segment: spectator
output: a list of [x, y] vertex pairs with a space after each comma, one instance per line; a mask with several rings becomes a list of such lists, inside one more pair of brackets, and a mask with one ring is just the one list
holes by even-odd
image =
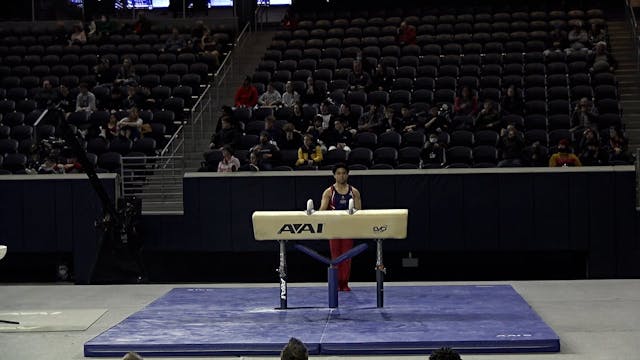
[[50, 106], [55, 104], [58, 100], [58, 92], [52, 86], [49, 80], [44, 80], [42, 83], [42, 87], [37, 93], [35, 97], [36, 102], [39, 109], [45, 109]]
[[80, 91], [77, 96], [76, 103], [76, 107], [75, 111], [85, 111], [90, 113], [96, 110], [96, 99], [94, 94], [88, 90], [88, 85], [85, 83], [81, 83], [79, 87]]
[[260, 170], [259, 165], [259, 161], [258, 156], [256, 152], [250, 152], [249, 157], [249, 161], [247, 164], [243, 165], [239, 168], [239, 171], [249, 171], [256, 172]]
[[137, 81], [137, 77], [131, 59], [127, 57], [125, 57], [121, 66], [117, 74], [115, 82], [116, 85], [131, 85]]
[[524, 141], [522, 136], [515, 127], [514, 125], [508, 125], [506, 129], [501, 129], [500, 140], [500, 148], [503, 160], [498, 163], [498, 167], [517, 167], [522, 165], [521, 161], [522, 153], [524, 146]]
[[210, 149], [223, 148], [224, 146], [228, 146], [234, 148], [240, 141], [241, 134], [236, 127], [233, 126], [231, 117], [225, 116], [220, 120], [221, 124], [221, 129], [212, 136], [210, 145]]
[[180, 35], [179, 30], [174, 26], [171, 31], [171, 35], [167, 39], [164, 46], [163, 51], [170, 52], [180, 52], [186, 47], [186, 43], [183, 37]]
[[205, 28], [203, 35], [200, 39], [200, 48], [202, 49], [202, 53], [211, 55], [213, 65], [217, 68], [220, 64], [220, 58], [222, 51], [222, 47], [215, 39], [208, 28]]
[[557, 152], [550, 157], [549, 162], [549, 167], [561, 167], [578, 166], [582, 166], [579, 158], [574, 154], [570, 152], [569, 146], [569, 142], [566, 138], [559, 141], [557, 148]]
[[398, 43], [402, 46], [410, 44], [416, 44], [416, 29], [412, 25], [408, 25], [404, 20], [400, 25], [398, 32]]
[[591, 27], [589, 33], [589, 39], [592, 44], [597, 44], [600, 42], [606, 42], [607, 38], [607, 33], [604, 25], [595, 22], [591, 24]]
[[395, 111], [390, 107], [385, 108], [385, 115], [380, 129], [380, 133], [388, 132], [393, 131], [400, 133], [402, 133], [403, 128], [401, 123], [397, 116], [396, 117]]
[[600, 143], [597, 139], [593, 138], [585, 142], [584, 146], [581, 152], [579, 157], [581, 162], [583, 166], [599, 166], [606, 165], [608, 161], [608, 153], [601, 148]]
[[450, 348], [444, 347], [437, 350], [430, 354], [429, 359], [430, 360], [461, 360], [461, 358], [459, 354], [454, 350]]
[[614, 127], [611, 127], [609, 131], [609, 144], [608, 148], [609, 152], [609, 161], [614, 161], [629, 162], [630, 158], [627, 152], [628, 146], [628, 141], [622, 132]]
[[302, 98], [304, 104], [311, 105], [318, 104], [325, 100], [327, 94], [322, 92], [316, 85], [315, 81], [312, 77], [308, 77], [306, 81], [306, 89], [303, 97]]
[[400, 133], [403, 134], [414, 131], [418, 125], [418, 119], [415, 115], [406, 104], [401, 107], [401, 118], [397, 120], [400, 129]]
[[280, 151], [278, 147], [270, 141], [268, 132], [264, 131], [260, 135], [260, 142], [252, 148], [250, 150], [251, 152], [255, 152], [257, 156], [260, 170], [271, 170], [276, 162], [279, 160], [280, 155]]
[[369, 89], [371, 91], [388, 91], [390, 90], [394, 80], [392, 76], [390, 76], [384, 64], [381, 62], [377, 64], [372, 77], [371, 85]]
[[287, 345], [286, 344], [281, 353], [281, 360], [307, 360], [309, 356], [308, 354], [308, 350], [302, 342], [296, 338], [291, 337]]
[[143, 120], [139, 116], [138, 109], [134, 107], [129, 111], [128, 116], [120, 120], [118, 124], [122, 135], [129, 139], [134, 140], [140, 138], [141, 132], [141, 128], [143, 124]]
[[597, 115], [595, 109], [587, 97], [583, 97], [576, 104], [572, 117], [571, 122], [573, 127], [572, 127], [571, 131], [573, 131], [590, 128], [590, 129], [597, 130]]
[[64, 171], [60, 163], [59, 165], [55, 158], [51, 157], [47, 157], [44, 162], [40, 165], [37, 171], [38, 174], [60, 174], [64, 173]]
[[98, 63], [92, 69], [93, 73], [96, 78], [96, 84], [110, 84], [114, 82], [115, 78], [111, 70], [111, 66], [110, 62], [108, 58], [100, 58]]
[[74, 25], [72, 34], [70, 36], [69, 41], [69, 45], [78, 45], [80, 46], [86, 44], [87, 41], [87, 37], [85, 32], [81, 24], [77, 24], [75, 25]]
[[224, 146], [222, 150], [223, 158], [218, 164], [217, 172], [235, 172], [239, 170], [240, 166], [240, 162], [233, 154], [232, 148], [228, 146]]
[[248, 75], [244, 80], [242, 85], [237, 90], [234, 98], [234, 102], [236, 107], [253, 107], [257, 104], [258, 100], [258, 93], [256, 87], [251, 84], [251, 79]]
[[102, 125], [101, 136], [106, 138], [106, 139], [110, 140], [118, 136], [119, 134], [118, 120], [116, 115], [114, 111], [110, 116], [108, 123]]
[[364, 131], [379, 132], [383, 125], [383, 121], [385, 116], [385, 107], [378, 103], [373, 103], [370, 107], [368, 112], [364, 114], [360, 122], [358, 129], [359, 132]]
[[293, 87], [293, 83], [289, 80], [285, 85], [285, 91], [283, 95], [282, 93], [282, 105], [285, 107], [291, 107], [293, 106], [300, 101], [300, 95], [295, 91]]
[[301, 103], [298, 102], [293, 105], [293, 113], [290, 121], [294, 126], [296, 130], [302, 132], [307, 130], [310, 124], [304, 117]]
[[318, 115], [314, 118], [313, 122], [308, 128], [306, 132], [312, 135], [314, 139], [318, 139], [321, 138], [324, 131], [324, 129], [322, 125], [323, 121], [322, 116]]
[[[64, 84], [60, 84], [57, 90], [58, 95], [58, 99], [61, 109], [67, 114], [75, 110], [77, 102], [77, 95], [75, 100], [68, 88]], [[95, 96], [92, 97], [95, 99]], [[95, 105], [95, 100], [94, 103]]]
[[274, 116], [269, 116], [265, 118], [265, 126], [264, 130], [268, 133], [269, 137], [276, 145], [280, 144], [284, 135], [282, 129], [276, 126], [276, 120]]
[[218, 118], [215, 131], [218, 132], [221, 130], [222, 126], [222, 119], [226, 117], [230, 119], [232, 126], [238, 129], [242, 129], [244, 125], [240, 125], [238, 121], [235, 120], [233, 112], [233, 109], [229, 106], [225, 105], [221, 107], [222, 112], [220, 116]]
[[478, 110], [478, 101], [477, 97], [473, 92], [470, 87], [464, 86], [461, 91], [459, 96], [455, 97], [454, 110], [454, 114], [459, 115], [475, 115]]
[[330, 111], [330, 105], [331, 105], [329, 101], [325, 100], [320, 105], [319, 117], [320, 115], [322, 117], [323, 121], [322, 126], [324, 130], [325, 130], [332, 127], [332, 115]]
[[284, 132], [284, 136], [282, 140], [279, 144], [280, 149], [285, 150], [296, 150], [300, 148], [303, 144], [303, 138], [299, 131], [297, 131], [292, 123], [287, 123], [283, 128]]
[[53, 31], [53, 40], [55, 44], [62, 45], [69, 45], [70, 40], [65, 26], [64, 22], [60, 21], [58, 21]]
[[345, 126], [346, 130], [352, 132], [352, 134], [356, 132], [359, 124], [359, 117], [355, 113], [351, 111], [351, 105], [348, 103], [344, 103], [340, 105], [338, 118]]
[[518, 115], [523, 115], [524, 111], [524, 102], [521, 96], [521, 91], [514, 86], [516, 85], [510, 85], [506, 90], [504, 95], [502, 98], [501, 109], [504, 116], [513, 114]]
[[568, 36], [569, 48], [567, 51], [570, 53], [576, 51], [582, 51], [586, 50], [589, 43], [589, 37], [587, 32], [583, 29], [583, 25], [581, 21], [576, 20], [571, 31], [569, 32]]
[[434, 133], [431, 133], [428, 140], [425, 144], [421, 152], [422, 168], [439, 168], [443, 166], [445, 161], [444, 145], [439, 142], [438, 134]]
[[475, 124], [476, 130], [493, 129], [498, 129], [501, 122], [501, 118], [492, 101], [490, 100], [485, 100], [483, 109], [477, 116]]
[[144, 13], [140, 13], [139, 12], [137, 21], [133, 24], [133, 32], [141, 36], [150, 32], [151, 28], [151, 24], [150, 22]]
[[99, 19], [96, 23], [96, 33], [98, 34], [99, 38], [102, 38], [110, 36], [116, 29], [116, 24], [109, 19], [107, 15], [101, 15]]
[[196, 39], [200, 39], [204, 36], [205, 32], [205, 30], [209, 30], [208, 29], [204, 24], [205, 23], [201, 20], [197, 20], [195, 24], [192, 29], [191, 36], [192, 38]]
[[433, 106], [429, 111], [427, 118], [427, 120], [424, 125], [424, 131], [428, 133], [429, 132], [438, 132], [436, 133], [444, 132], [448, 132], [450, 127], [449, 125], [450, 123], [449, 119], [446, 115], [448, 108], [449, 107], [443, 104], [441, 108]]
[[348, 153], [351, 149], [353, 136], [350, 132], [345, 129], [345, 124], [338, 119], [334, 124], [333, 128], [328, 129], [322, 133], [321, 139], [329, 151], [336, 149], [343, 150]]
[[528, 166], [533, 167], [544, 167], [548, 166], [547, 154], [546, 147], [541, 146], [539, 141], [536, 141], [530, 146], [524, 149], [523, 154], [523, 163]]
[[351, 90], [363, 90], [369, 87], [371, 82], [370, 75], [364, 72], [362, 67], [363, 65], [361, 61], [354, 61], [353, 66], [353, 70], [349, 74], [347, 79]]
[[599, 142], [597, 132], [590, 128], [586, 128], [582, 133], [578, 142], [578, 153], [581, 153], [587, 149], [588, 143], [595, 141]]
[[287, 30], [294, 30], [297, 28], [298, 20], [298, 15], [293, 12], [292, 8], [288, 8], [281, 22], [282, 27]]
[[311, 166], [318, 166], [322, 162], [323, 158], [322, 149], [320, 145], [316, 142], [311, 134], [305, 134], [304, 137], [303, 144], [298, 150], [298, 159], [296, 162], [296, 166], [302, 166], [306, 165]]
[[589, 71], [593, 73], [606, 72], [614, 72], [617, 67], [617, 62], [615, 58], [607, 51], [607, 45], [603, 40], [595, 45], [594, 52], [590, 56], [589, 61], [591, 66]]
[[267, 90], [259, 97], [258, 102], [259, 105], [269, 107], [274, 107], [281, 103], [282, 99], [281, 95], [274, 87], [272, 82], [267, 85]]

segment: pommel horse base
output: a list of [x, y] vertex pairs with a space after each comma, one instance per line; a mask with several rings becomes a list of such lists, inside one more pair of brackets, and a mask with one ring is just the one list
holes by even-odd
[[[349, 210], [314, 211], [311, 198], [307, 203], [307, 211], [257, 211], [252, 214], [254, 236], [255, 240], [260, 241], [278, 240], [279, 244], [279, 266], [278, 270], [280, 281], [280, 309], [287, 309], [286, 241], [322, 240], [346, 238], [355, 239], [376, 239], [376, 260], [377, 308], [384, 307], [383, 290], [383, 283], [386, 270], [383, 263], [382, 240], [387, 239], [406, 239], [407, 229], [408, 209], [367, 210], [354, 210], [353, 198], [349, 201]], [[360, 244], [335, 259], [326, 258], [315, 251], [301, 244], [295, 244], [295, 248], [320, 261], [329, 265], [328, 274], [329, 308], [338, 308], [337, 270], [336, 265], [362, 252], [367, 248], [367, 244]]]

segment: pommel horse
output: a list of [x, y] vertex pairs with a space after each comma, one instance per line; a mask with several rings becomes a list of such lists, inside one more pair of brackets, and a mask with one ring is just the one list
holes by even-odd
[[[349, 210], [314, 211], [313, 201], [309, 198], [306, 211], [255, 211], [252, 216], [255, 241], [277, 240], [279, 244], [279, 266], [278, 270], [280, 282], [280, 309], [287, 309], [286, 241], [324, 240], [345, 238], [356, 239], [376, 239], [376, 258], [377, 308], [384, 307], [383, 290], [383, 282], [386, 269], [383, 263], [382, 240], [387, 239], [406, 239], [408, 214], [408, 209], [364, 210], [354, 209], [353, 199], [349, 200]], [[342, 262], [355, 256], [367, 248], [367, 244], [361, 244], [332, 260], [303, 245], [295, 243], [294, 247], [319, 261], [329, 265], [328, 274], [329, 308], [338, 308], [337, 265]]]

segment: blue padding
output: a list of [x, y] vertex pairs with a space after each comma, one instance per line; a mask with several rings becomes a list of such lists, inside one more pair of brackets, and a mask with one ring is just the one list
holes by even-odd
[[336, 265], [357, 255], [362, 252], [368, 248], [367, 244], [363, 243], [351, 249], [337, 257], [333, 260], [331, 262], [332, 265]]
[[328, 258], [320, 254], [314, 250], [302, 245], [296, 243], [294, 246], [297, 249], [302, 252], [323, 263], [329, 265], [333, 264], [332, 263], [331, 259]]
[[376, 287], [353, 287], [351, 292], [339, 292], [340, 307], [335, 309], [326, 308], [327, 287], [289, 287], [288, 310], [279, 310], [279, 286], [275, 284], [269, 288], [181, 288], [172, 290], [146, 307], [86, 343], [84, 347], [86, 356], [121, 356], [128, 351], [138, 351], [144, 356], [276, 356], [292, 336], [299, 338], [308, 346], [312, 355], [379, 355], [424, 354], [445, 345], [466, 353], [518, 353], [557, 352], [560, 348], [559, 338], [555, 333], [511, 286], [385, 286], [385, 308], [376, 308]]

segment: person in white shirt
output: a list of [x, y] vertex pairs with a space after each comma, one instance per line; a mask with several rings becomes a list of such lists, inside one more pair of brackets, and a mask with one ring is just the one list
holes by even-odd
[[300, 97], [300, 95], [293, 89], [293, 85], [291, 81], [288, 81], [285, 86], [285, 92], [282, 96], [282, 105], [285, 107], [293, 107], [293, 105], [299, 101]]
[[81, 111], [92, 112], [96, 110], [96, 100], [95, 95], [88, 90], [88, 86], [85, 82], [79, 85], [80, 92], [77, 97], [76, 102], [76, 111]]
[[281, 94], [275, 89], [272, 83], [269, 83], [265, 92], [259, 97], [258, 102], [259, 106], [265, 106], [270, 107], [275, 106], [280, 104], [282, 100]]
[[237, 172], [240, 167], [240, 161], [234, 156], [230, 147], [226, 146], [222, 149], [223, 158], [218, 164], [217, 172]]

